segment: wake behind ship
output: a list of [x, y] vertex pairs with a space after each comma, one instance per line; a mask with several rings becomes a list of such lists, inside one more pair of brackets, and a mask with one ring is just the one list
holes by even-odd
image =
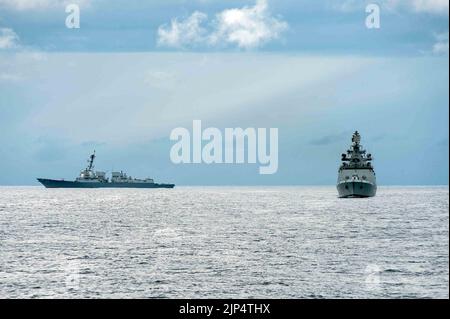
[[87, 167], [81, 171], [79, 177], [74, 181], [59, 180], [40, 178], [36, 179], [47, 188], [173, 188], [175, 184], [163, 184], [155, 183], [153, 179], [149, 178], [143, 179], [138, 179], [128, 176], [122, 172], [112, 172], [111, 180], [107, 177], [105, 172], [97, 171], [94, 172], [95, 151], [89, 158]]
[[362, 197], [371, 197], [375, 196], [377, 190], [376, 179], [376, 175], [371, 162], [373, 160], [371, 154], [367, 154], [360, 143], [361, 137], [357, 130], [352, 137], [352, 146], [348, 149], [346, 154], [342, 154], [342, 164], [339, 169], [338, 181], [337, 186], [339, 197], [343, 198]]

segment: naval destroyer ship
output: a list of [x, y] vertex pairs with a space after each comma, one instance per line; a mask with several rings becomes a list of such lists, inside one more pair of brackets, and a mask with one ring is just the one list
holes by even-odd
[[85, 169], [81, 171], [79, 177], [77, 177], [75, 181], [57, 180], [51, 179], [37, 178], [37, 180], [47, 188], [173, 188], [175, 184], [163, 184], [155, 183], [152, 178], [140, 179], [133, 178], [122, 172], [112, 172], [110, 181], [105, 172], [97, 171], [94, 172], [94, 160], [96, 156], [95, 152], [88, 158], [88, 165]]
[[352, 137], [352, 145], [347, 151], [347, 153], [342, 154], [342, 163], [339, 169], [337, 187], [340, 198], [365, 197], [371, 197], [375, 196], [377, 188], [376, 181], [376, 175], [371, 162], [373, 160], [371, 154], [367, 154], [360, 143], [361, 139], [360, 135], [357, 130]]

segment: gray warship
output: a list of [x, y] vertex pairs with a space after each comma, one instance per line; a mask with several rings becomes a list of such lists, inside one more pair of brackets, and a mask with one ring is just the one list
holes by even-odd
[[153, 179], [149, 178], [142, 179], [132, 178], [122, 171], [118, 172], [112, 172], [110, 181], [105, 172], [99, 171], [94, 171], [94, 161], [96, 157], [95, 152], [89, 157], [87, 167], [79, 173], [80, 174], [75, 181], [57, 180], [53, 179], [37, 178], [38, 181], [47, 188], [173, 188], [175, 184], [163, 184], [155, 183]]
[[360, 135], [357, 130], [352, 137], [352, 146], [346, 151], [348, 152], [343, 154], [341, 159], [342, 163], [339, 169], [337, 185], [337, 188], [340, 198], [371, 197], [375, 196], [377, 190], [376, 179], [376, 175], [373, 167], [371, 163], [372, 159], [372, 154], [367, 154], [360, 143], [361, 139]]

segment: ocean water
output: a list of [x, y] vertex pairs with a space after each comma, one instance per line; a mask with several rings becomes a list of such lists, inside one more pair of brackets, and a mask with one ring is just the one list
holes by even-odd
[[2, 187], [0, 191], [0, 298], [449, 298], [449, 187], [379, 187], [377, 197], [366, 199], [337, 199], [335, 187], [178, 187], [172, 190], [93, 189], [46, 189], [39, 187]]

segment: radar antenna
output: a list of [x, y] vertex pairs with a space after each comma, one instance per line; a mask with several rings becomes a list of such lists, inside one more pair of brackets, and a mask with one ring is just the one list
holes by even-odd
[[360, 143], [361, 139], [361, 137], [358, 131], [355, 131], [352, 137], [352, 142], [356, 144], [357, 146]]

